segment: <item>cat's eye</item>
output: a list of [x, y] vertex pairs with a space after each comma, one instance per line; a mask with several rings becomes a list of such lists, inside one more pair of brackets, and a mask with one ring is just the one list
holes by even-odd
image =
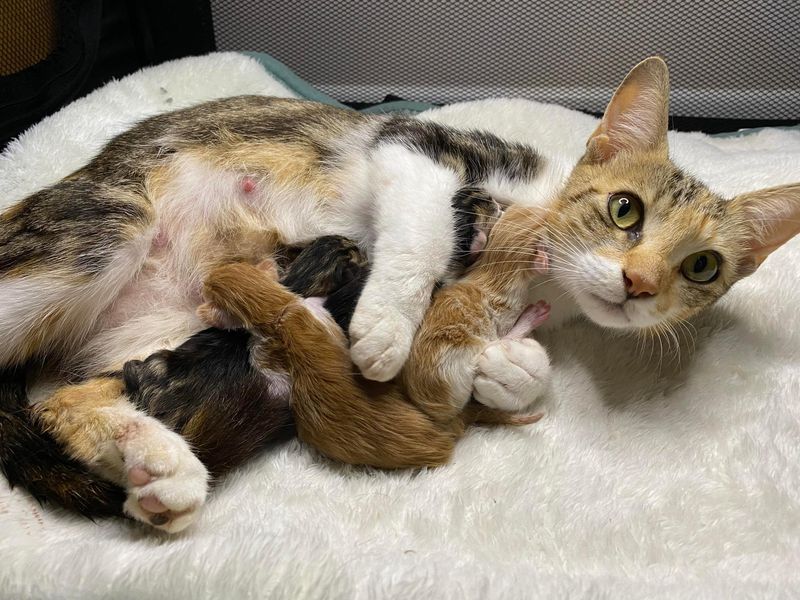
[[721, 260], [715, 252], [709, 251], [702, 251], [690, 255], [684, 259], [681, 265], [681, 271], [684, 276], [691, 281], [698, 283], [709, 283], [715, 280], [719, 273], [719, 269]]
[[642, 220], [644, 211], [641, 200], [635, 195], [628, 193], [614, 193], [609, 196], [608, 205], [608, 209], [609, 215], [616, 226], [623, 230], [627, 230], [639, 225]]

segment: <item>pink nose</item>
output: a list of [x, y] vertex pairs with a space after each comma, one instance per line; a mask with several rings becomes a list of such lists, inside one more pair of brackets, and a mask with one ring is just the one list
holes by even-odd
[[657, 291], [657, 286], [655, 282], [636, 271], [624, 271], [623, 276], [626, 289], [629, 297], [638, 298], [644, 298], [654, 296]]

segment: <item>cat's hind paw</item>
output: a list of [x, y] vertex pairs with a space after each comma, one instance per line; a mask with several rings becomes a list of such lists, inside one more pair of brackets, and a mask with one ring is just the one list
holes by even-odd
[[360, 307], [356, 310], [350, 325], [351, 351], [351, 359], [365, 378], [375, 381], [385, 382], [395, 377], [402, 368], [409, 354], [416, 327], [405, 316], [393, 309], [385, 308], [380, 310], [370, 309], [365, 310]]
[[194, 520], [205, 502], [208, 491], [208, 474], [206, 468], [192, 452], [185, 440], [176, 433], [147, 418], [131, 422], [117, 442], [123, 457], [127, 478], [127, 499], [124, 505], [124, 511], [133, 518], [169, 533], [176, 533], [188, 527]]

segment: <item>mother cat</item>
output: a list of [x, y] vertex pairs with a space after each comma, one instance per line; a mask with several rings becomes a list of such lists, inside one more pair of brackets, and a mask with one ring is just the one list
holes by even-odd
[[[529, 147], [506, 143], [488, 134], [458, 131], [404, 117], [369, 117], [303, 101], [241, 96], [148, 119], [111, 141], [86, 167], [0, 214], [0, 326], [5, 342], [0, 349], [0, 368], [41, 361], [81, 377], [90, 377], [179, 342], [203, 327], [195, 315], [205, 274], [261, 242], [269, 230], [279, 229], [286, 243], [303, 242], [330, 233], [357, 239], [368, 251], [373, 268], [351, 324], [352, 358], [368, 378], [387, 381], [400, 370], [436, 282], [447, 277], [455, 254], [456, 229], [465, 225], [465, 217], [452, 209], [454, 197], [479, 187], [502, 203], [536, 204], [547, 200], [561, 183], [561, 165], [550, 164]], [[660, 327], [685, 318], [720, 297], [736, 280], [752, 272], [766, 255], [799, 231], [800, 185], [786, 186], [724, 200], [670, 163], [666, 141], [668, 83], [666, 65], [658, 58], [638, 64], [621, 85], [580, 161], [552, 204], [547, 228], [555, 283], [566, 289], [588, 317], [603, 326], [632, 329]], [[77, 458], [124, 475], [142, 467], [164, 474], [145, 493], [190, 516], [203, 504], [207, 492], [206, 471], [180, 437], [135, 409], [124, 397], [105, 397], [101, 388], [92, 400], [62, 408], [62, 437]], [[533, 339], [488, 346], [477, 366], [473, 395], [484, 404], [502, 408], [521, 408], [536, 398], [547, 375], [546, 355]], [[93, 435], [86, 435], [85, 420], [93, 421]]]

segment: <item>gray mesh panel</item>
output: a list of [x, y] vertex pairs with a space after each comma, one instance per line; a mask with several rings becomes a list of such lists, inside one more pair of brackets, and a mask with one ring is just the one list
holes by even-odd
[[668, 60], [673, 78], [672, 114], [683, 116], [753, 119], [800, 119], [800, 2], [737, 0], [702, 2], [597, 0], [593, 2], [442, 0], [273, 0], [262, 2], [242, 0], [211, 0], [218, 49], [264, 51], [278, 58], [318, 88], [342, 101], [379, 102], [388, 92], [413, 100], [442, 103], [505, 95], [553, 102], [584, 110], [601, 113], [612, 91], [630, 67], [649, 54], [660, 54]]

